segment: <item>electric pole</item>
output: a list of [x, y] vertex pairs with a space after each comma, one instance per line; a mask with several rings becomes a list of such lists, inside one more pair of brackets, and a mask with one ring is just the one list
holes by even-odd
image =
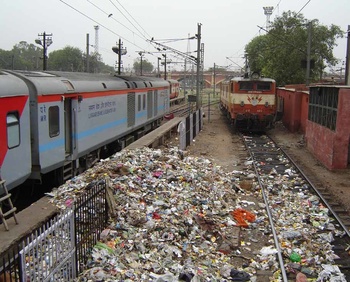
[[143, 73], [143, 56], [144, 52], [140, 51], [138, 54], [140, 55], [140, 74], [142, 77]]
[[123, 42], [122, 44], [121, 39], [119, 39], [118, 44], [118, 46], [116, 46], [112, 47], [112, 51], [116, 53], [118, 56], [118, 75], [122, 74], [121, 73], [121, 67], [122, 63], [121, 56], [127, 54], [127, 52], [126, 48], [122, 47], [123, 46]]
[[163, 56], [165, 61], [164, 62], [164, 73], [165, 71], [164, 76], [164, 80], [167, 80], [167, 55], [166, 54], [162, 54], [162, 56]]
[[349, 85], [350, 83], [350, 25], [348, 25], [347, 32], [347, 51], [346, 56], [345, 73], [345, 85]]
[[198, 26], [197, 41], [197, 57], [196, 61], [197, 63], [196, 88], [196, 109], [199, 110], [200, 106], [200, 80], [201, 62], [201, 40], [201, 25], [199, 22]]
[[43, 34], [38, 34], [38, 36], [43, 38], [43, 40], [37, 39], [36, 38], [35, 42], [43, 47], [43, 70], [46, 71], [47, 69], [47, 48], [51, 45], [53, 41], [52, 40], [52, 34], [46, 34], [46, 32], [41, 33]]
[[160, 72], [160, 68], [159, 63], [161, 59], [160, 57], [157, 57], [157, 66], [158, 70], [156, 71], [158, 71], [158, 75], [156, 75], [160, 78], [161, 77]]
[[307, 51], [306, 69], [306, 86], [309, 86], [310, 74], [310, 60], [311, 54], [310, 56], [311, 50], [311, 36], [312, 26], [312, 22], [311, 20], [308, 24], [308, 29], [307, 27], [308, 34]]
[[89, 34], [86, 34], [86, 72], [89, 73], [89, 59], [90, 61], [89, 54], [89, 45], [90, 47], [89, 40]]

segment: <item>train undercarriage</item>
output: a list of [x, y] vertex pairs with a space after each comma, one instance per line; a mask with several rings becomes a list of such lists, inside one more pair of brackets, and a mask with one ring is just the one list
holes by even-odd
[[245, 132], [264, 132], [273, 128], [275, 120], [275, 116], [271, 114], [267, 115], [263, 115], [249, 112], [243, 113], [235, 113], [232, 117], [232, 114], [226, 108], [221, 105], [220, 107], [221, 111], [225, 114], [231, 125], [233, 126], [234, 130]]

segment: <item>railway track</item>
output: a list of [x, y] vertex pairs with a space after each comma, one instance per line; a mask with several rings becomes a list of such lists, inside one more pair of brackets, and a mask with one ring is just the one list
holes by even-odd
[[[316, 281], [350, 281], [350, 248], [349, 215], [338, 203], [334, 202], [331, 195], [324, 189], [318, 189], [291, 158], [270, 138], [266, 135], [241, 135], [250, 156], [251, 161], [256, 173], [266, 207], [266, 211], [268, 215], [271, 232], [276, 250], [276, 262], [279, 266], [279, 281], [295, 281], [297, 273], [302, 272], [309, 278], [322, 279]], [[331, 277], [338, 280], [329, 280]]]

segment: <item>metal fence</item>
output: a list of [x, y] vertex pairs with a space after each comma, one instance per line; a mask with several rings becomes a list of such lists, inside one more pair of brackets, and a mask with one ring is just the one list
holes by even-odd
[[36, 230], [18, 241], [0, 255], [0, 282], [21, 281], [25, 282], [34, 281], [72, 281], [83, 269], [89, 252], [100, 238], [100, 234], [107, 224], [108, 212], [106, 194], [107, 181], [101, 181], [90, 184], [86, 188], [84, 194], [77, 199], [73, 208], [58, 215], [44, 223]]
[[74, 230], [74, 211], [69, 210], [63, 214], [58, 216], [41, 226], [38, 230], [25, 240], [25, 246], [20, 252], [20, 260], [22, 281], [69, 281], [76, 277], [75, 249]]

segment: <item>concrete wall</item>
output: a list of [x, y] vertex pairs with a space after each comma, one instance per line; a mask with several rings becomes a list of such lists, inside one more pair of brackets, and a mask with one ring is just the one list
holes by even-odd
[[306, 89], [304, 85], [299, 86], [295, 85], [288, 85], [288, 88], [277, 88], [277, 95], [278, 99], [283, 99], [283, 116], [282, 121], [284, 125], [289, 131], [294, 132], [300, 132], [304, 134], [306, 129], [306, 123], [308, 116], [309, 92], [304, 89]]

